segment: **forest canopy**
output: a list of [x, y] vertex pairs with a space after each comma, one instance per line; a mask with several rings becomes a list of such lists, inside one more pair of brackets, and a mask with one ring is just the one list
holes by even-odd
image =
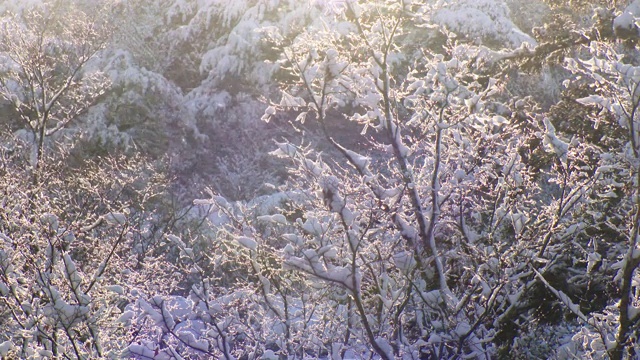
[[149, 0], [5, 0], [0, 5], [0, 359], [6, 359], [564, 359], [634, 359], [640, 356], [640, 31], [640, 1], [483, 0]]

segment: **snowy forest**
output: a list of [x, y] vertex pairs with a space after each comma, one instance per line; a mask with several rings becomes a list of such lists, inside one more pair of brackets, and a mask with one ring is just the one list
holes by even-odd
[[0, 359], [243, 359], [250, 360], [345, 359], [639, 359], [640, 351], [640, 0], [0, 0]]

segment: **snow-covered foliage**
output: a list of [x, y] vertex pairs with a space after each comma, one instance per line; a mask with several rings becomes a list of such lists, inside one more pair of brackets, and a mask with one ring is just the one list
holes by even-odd
[[[290, 187], [303, 196], [268, 214], [211, 199], [211, 205], [229, 219], [218, 231], [217, 242], [247, 265], [249, 280], [239, 287], [260, 295], [253, 301], [273, 323], [285, 326], [280, 336], [266, 335], [268, 329], [242, 321], [251, 338], [274, 339], [274, 349], [284, 356], [344, 354], [348, 351], [388, 359], [398, 357], [496, 357], [502, 351], [494, 339], [510, 337], [508, 326], [528, 326], [519, 322], [520, 310], [531, 305], [533, 290], [548, 292], [571, 311], [584, 315], [572, 299], [546, 279], [559, 270], [558, 256], [568, 249], [566, 243], [585, 228], [575, 215], [592, 181], [566, 164], [569, 156], [575, 157], [592, 148], [561, 139], [551, 121], [535, 115], [532, 127], [522, 131], [517, 111], [525, 102], [510, 106], [499, 101], [504, 96], [497, 80], [489, 78], [480, 82], [469, 70], [469, 58], [457, 58], [454, 51], [434, 55], [422, 49], [420, 58], [406, 58], [416, 44], [403, 43], [403, 8], [394, 3], [360, 4], [347, 2], [324, 14], [322, 30], [305, 31], [290, 41], [275, 29], [268, 29], [269, 41], [282, 48], [281, 67], [297, 78], [282, 84], [282, 95], [266, 109], [262, 120], [269, 121], [281, 111], [297, 111], [300, 127], [312, 122], [335, 149], [331, 159], [295, 142], [278, 143], [274, 154], [292, 161]], [[338, 142], [329, 129], [329, 115], [337, 109], [372, 137], [369, 156]], [[536, 176], [526, 158], [527, 136], [546, 146], [536, 150], [550, 153], [555, 171], [547, 175], [551, 194], [536, 191]], [[316, 317], [292, 317], [297, 312], [318, 314], [319, 319], [345, 319], [330, 328], [315, 335]], [[294, 337], [297, 326], [305, 329], [305, 338]]]
[[474, 0], [452, 1], [443, 0], [437, 5], [438, 9], [433, 16], [434, 22], [444, 26], [451, 31], [480, 43], [487, 42], [503, 47], [516, 48], [526, 43], [530, 48], [538, 44], [532, 36], [525, 33], [516, 26], [511, 18], [510, 10], [505, 2], [498, 0]]
[[103, 94], [108, 82], [100, 72], [89, 68], [88, 63], [95, 58], [103, 47], [109, 30], [103, 20], [99, 19], [84, 11], [78, 4], [52, 0], [31, 6], [23, 4], [19, 12], [6, 11], [1, 18], [0, 37], [2, 41], [0, 47], [0, 96], [10, 104], [18, 119], [19, 127], [31, 132], [32, 148], [31, 165], [34, 169], [34, 183], [36, 180], [45, 148], [45, 140], [67, 128]]
[[[530, 17], [517, 11], [519, 1], [260, 0], [40, 1], [0, 2], [0, 295], [0, 358], [269, 359], [521, 359], [540, 358], [631, 359], [638, 356], [640, 232], [640, 77], [638, 45], [638, 1], [612, 5], [605, 2], [534, 0], [522, 8], [541, 10]], [[207, 195], [194, 197], [204, 183]]]
[[640, 36], [640, 1], [635, 0], [628, 5], [619, 15], [615, 17], [613, 21], [613, 25], [614, 31], [626, 37], [636, 36]]
[[65, 355], [75, 358], [118, 358], [127, 344], [129, 329], [121, 325], [119, 319], [132, 287], [160, 285], [157, 280], [162, 274], [152, 275], [145, 271], [131, 271], [150, 259], [150, 253], [155, 245], [154, 233], [144, 230], [146, 218], [154, 215], [145, 209], [153, 200], [154, 194], [162, 190], [165, 185], [161, 177], [145, 179], [144, 173], [150, 170], [140, 159], [102, 159], [81, 168], [64, 164], [61, 158], [46, 157], [47, 162], [40, 171], [46, 182], [42, 185], [30, 183], [30, 171], [23, 166], [20, 156], [3, 154], [2, 171], [0, 186], [4, 190], [0, 210], [0, 307], [2, 331], [0, 353], [3, 358], [42, 359]]
[[[633, 352], [637, 352], [639, 347], [633, 334], [638, 316], [637, 308], [639, 300], [634, 289], [638, 276], [639, 259], [637, 249], [638, 230], [640, 226], [639, 207], [640, 191], [638, 179], [640, 172], [640, 149], [638, 145], [640, 120], [636, 112], [640, 105], [640, 68], [626, 61], [622, 49], [606, 43], [592, 41], [588, 59], [567, 59], [567, 68], [582, 78], [566, 85], [573, 87], [587, 87], [590, 95], [575, 99], [578, 103], [594, 110], [588, 115], [587, 120], [592, 121], [595, 129], [605, 128], [613, 139], [605, 141], [608, 147], [600, 151], [593, 180], [600, 190], [597, 195], [604, 201], [615, 204], [615, 208], [597, 216], [608, 222], [622, 221], [620, 225], [610, 227], [616, 238], [624, 239], [627, 246], [617, 247], [616, 240], [604, 239], [600, 240], [601, 245], [609, 248], [606, 258], [616, 260], [601, 265], [613, 275], [613, 279], [620, 292], [620, 301], [611, 304], [600, 313], [595, 313], [589, 321], [590, 326], [583, 329], [578, 344], [582, 343], [582, 352], [595, 359], [607, 355], [614, 359], [620, 359]], [[600, 261], [602, 256], [597, 255], [593, 260]], [[591, 346], [584, 346], [588, 340]]]

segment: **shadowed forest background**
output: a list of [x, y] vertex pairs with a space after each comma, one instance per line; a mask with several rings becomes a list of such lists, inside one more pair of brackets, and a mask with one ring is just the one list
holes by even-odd
[[640, 1], [485, 0], [148, 0], [3, 0], [0, 6], [0, 358], [7, 359], [612, 359], [638, 359], [640, 348]]

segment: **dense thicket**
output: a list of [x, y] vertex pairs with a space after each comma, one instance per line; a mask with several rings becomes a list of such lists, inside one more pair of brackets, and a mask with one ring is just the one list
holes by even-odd
[[640, 2], [476, 0], [442, 1], [167, 0], [135, 1], [32, 0], [0, 2], [0, 358], [279, 359], [473, 359], [590, 358], [632, 359], [639, 356], [640, 174]]

